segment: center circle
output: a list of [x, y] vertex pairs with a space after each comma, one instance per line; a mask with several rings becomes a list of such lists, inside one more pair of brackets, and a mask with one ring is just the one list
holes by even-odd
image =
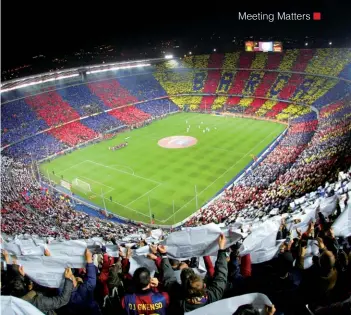
[[158, 141], [158, 145], [164, 148], [175, 149], [187, 148], [196, 144], [198, 140], [196, 138], [189, 136], [170, 136], [172, 137], [167, 137], [163, 138]]

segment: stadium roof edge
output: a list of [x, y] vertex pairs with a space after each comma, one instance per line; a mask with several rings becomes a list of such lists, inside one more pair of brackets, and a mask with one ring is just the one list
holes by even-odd
[[8, 90], [16, 89], [25, 84], [27, 85], [31, 85], [43, 83], [44, 80], [51, 81], [51, 80], [62, 79], [80, 75], [80, 74], [92, 71], [101, 70], [108, 70], [109, 68], [124, 67], [131, 67], [136, 66], [147, 63], [153, 64], [159, 62], [166, 60], [166, 58], [154, 58], [148, 59], [129, 61], [121, 62], [115, 62], [103, 64], [97, 64], [89, 66], [85, 66], [73, 68], [67, 68], [69, 69], [47, 72], [36, 75], [24, 77], [7, 81], [1, 83], [1, 92], [5, 92]]

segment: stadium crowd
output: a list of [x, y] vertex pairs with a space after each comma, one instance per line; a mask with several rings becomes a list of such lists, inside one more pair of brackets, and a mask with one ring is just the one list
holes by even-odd
[[[10, 248], [2, 251], [2, 270], [1, 296], [11, 295], [31, 304], [45, 314], [173, 314], [177, 315], [202, 309], [205, 315], [207, 305], [226, 298], [239, 297], [238, 307], [226, 313], [236, 315], [259, 314], [255, 306], [240, 302], [242, 295], [257, 292], [265, 294], [272, 303], [263, 306], [263, 313], [268, 315], [351, 314], [351, 236], [345, 238], [335, 235], [333, 225], [351, 206], [350, 197], [351, 169], [337, 179], [338, 171], [349, 169], [351, 145], [350, 136], [350, 99], [346, 96], [350, 85], [330, 78], [304, 76], [290, 73], [266, 74], [262, 71], [234, 71], [233, 68], [270, 69], [302, 71], [337, 76], [351, 59], [349, 50], [291, 50], [281, 55], [239, 53], [186, 57], [180, 63], [197, 71], [162, 72], [172, 67], [172, 61], [161, 65], [156, 73], [143, 76], [136, 83], [133, 76], [54, 91], [12, 102], [14, 107], [6, 106], [3, 134], [6, 143], [14, 142], [51, 126], [59, 126], [48, 133], [40, 134], [9, 147], [5, 153], [29, 163], [96, 137], [112, 128], [123, 125], [138, 126], [155, 117], [164, 115], [185, 105], [194, 110], [210, 105], [220, 109], [225, 103], [230, 111], [247, 113], [291, 121], [289, 131], [279, 144], [219, 198], [193, 215], [184, 225], [185, 230], [214, 222], [231, 227], [238, 227], [244, 240], [229, 244], [223, 234], [218, 237], [216, 257], [205, 256], [171, 260], [163, 243], [171, 231], [165, 232], [156, 243], [148, 240], [152, 232], [144, 226], [131, 223], [117, 223], [92, 216], [75, 210], [75, 204], [69, 196], [55, 192], [34, 180], [32, 167], [5, 155], [1, 156], [2, 245], [35, 236], [44, 240], [46, 245], [55, 240], [85, 240], [104, 239], [98, 250], [86, 250], [84, 254], [85, 268], [66, 268], [63, 275], [64, 283], [60, 288], [43, 287], [26, 274], [26, 268], [20, 265]], [[267, 220], [277, 215], [283, 217], [274, 239], [281, 244], [272, 259], [253, 264], [254, 251], [242, 254], [243, 243]], [[315, 113], [304, 107], [272, 100], [259, 101], [254, 98], [229, 97], [173, 96], [179, 93], [188, 93], [194, 91], [216, 92], [224, 91], [230, 94], [249, 95], [253, 94], [311, 104], [320, 110], [318, 121]], [[317, 198], [334, 198], [338, 201], [327, 214], [318, 206], [303, 231], [291, 228], [301, 219], [291, 220], [297, 212], [305, 213]], [[146, 247], [147, 261], [153, 261], [157, 267], [155, 274], [147, 267], [132, 268], [135, 252]], [[113, 107], [112, 111], [63, 126], [61, 124], [88, 114], [100, 112]], [[117, 107], [154, 97], [161, 97], [168, 94], [173, 102], [167, 99], [155, 100], [122, 108]], [[305, 258], [311, 254], [309, 245], [312, 241], [318, 248], [318, 253], [313, 253], [311, 266], [305, 267]], [[228, 68], [225, 74], [216, 69], [210, 73], [204, 69], [209, 66]], [[206, 267], [205, 277], [197, 272], [202, 258]], [[227, 304], [223, 300], [214, 313], [220, 314]], [[107, 250], [108, 242], [113, 244], [116, 255]], [[126, 236], [134, 235], [135, 242], [127, 244]], [[55, 258], [46, 247], [43, 255]], [[261, 83], [263, 79], [272, 81], [270, 86]], [[304, 207], [295, 198], [303, 199]], [[261, 247], [258, 254], [265, 254]]]
[[[111, 257], [104, 244], [93, 250], [87, 248], [84, 254], [85, 268], [65, 268], [63, 287], [56, 289], [44, 287], [26, 275], [26, 267], [20, 266], [10, 250], [2, 250], [3, 260], [1, 294], [16, 297], [31, 304], [45, 314], [182, 314], [204, 308], [204, 314], [215, 314], [206, 312], [206, 306], [222, 299], [239, 297], [239, 304], [229, 313], [226, 304], [218, 304], [225, 314], [241, 315], [258, 314], [257, 306], [242, 302], [246, 294], [258, 292], [265, 294], [271, 303], [263, 306], [263, 314], [303, 314], [310, 314], [307, 309], [316, 315], [321, 314], [344, 315], [351, 313], [351, 270], [349, 262], [351, 258], [351, 238], [335, 237], [332, 225], [341, 213], [351, 206], [347, 192], [351, 182], [351, 170], [343, 174], [337, 184], [327, 184], [316, 193], [305, 196], [305, 202], [316, 199], [316, 195], [331, 197], [337, 194], [339, 201], [326, 217], [318, 206], [305, 231], [296, 230], [295, 237], [287, 215], [281, 222], [275, 238], [281, 244], [274, 258], [259, 264], [252, 264], [251, 253], [241, 254], [241, 241], [230, 245], [223, 234], [218, 238], [218, 252], [215, 258], [208, 256], [202, 258], [206, 268], [205, 275], [197, 272], [201, 257], [186, 259], [170, 259], [167, 254], [167, 246], [161, 245], [166, 233], [155, 243], [147, 240], [149, 234], [144, 228], [131, 225], [116, 225], [72, 211], [69, 199], [55, 197], [48, 191], [39, 187], [33, 180], [28, 169], [24, 165], [4, 156], [1, 161], [7, 168], [2, 174], [2, 183], [11, 182], [13, 178], [18, 178], [17, 188], [4, 185], [6, 197], [3, 201], [2, 217], [2, 231], [8, 235], [20, 234], [50, 236], [45, 242], [49, 245], [52, 238], [90, 238], [98, 236], [113, 243], [118, 254]], [[131, 266], [135, 251], [147, 247], [146, 258], [153, 261], [157, 268], [155, 273], [145, 266], [132, 270]], [[320, 252], [314, 254], [311, 267], [305, 268], [305, 259], [309, 252], [309, 242], [316, 242]], [[139, 240], [129, 246], [120, 240], [132, 233], [139, 235]], [[46, 246], [43, 256], [52, 256], [50, 249]]]
[[141, 124], [147, 120], [151, 118], [151, 115], [140, 110], [137, 107], [133, 106], [128, 106], [118, 109], [113, 110], [109, 113], [113, 116], [122, 121], [130, 126]]
[[117, 224], [95, 218], [84, 213], [75, 211], [70, 199], [66, 196], [59, 194], [52, 194], [47, 188], [40, 186], [37, 182], [33, 180], [32, 168], [3, 155], [1, 161], [2, 168], [1, 175], [1, 182], [2, 192], [1, 196], [2, 208], [2, 218], [1, 227], [2, 233], [13, 235], [25, 234], [32, 235], [57, 237], [67, 239], [90, 238], [96, 236], [106, 237], [112, 234], [116, 237], [121, 237], [129, 233], [143, 231], [143, 227], [129, 225]]
[[[189, 226], [203, 224], [210, 222], [221, 222], [225, 217], [228, 222], [233, 222], [245, 213], [257, 213], [257, 209], [266, 214], [274, 208], [278, 208], [285, 212], [291, 200], [306, 192], [311, 191], [325, 182], [333, 180], [333, 177], [338, 169], [347, 167], [349, 162], [351, 149], [349, 116], [351, 109], [349, 102], [345, 102], [344, 106], [340, 109], [331, 113], [326, 111], [320, 115], [319, 124], [315, 132], [311, 135], [308, 128], [308, 137], [311, 141], [305, 141], [305, 136], [301, 136], [300, 132], [293, 133], [289, 132], [280, 143], [267, 157], [231, 188], [226, 190], [224, 196], [208, 207], [202, 209], [187, 223]], [[281, 156], [284, 151], [284, 146], [289, 149], [289, 154], [293, 155], [300, 150], [300, 154], [294, 162], [289, 159], [285, 165]], [[296, 119], [299, 126], [303, 120], [314, 118], [310, 114]]]
[[62, 142], [72, 147], [88, 141], [98, 137], [98, 134], [91, 129], [79, 122], [73, 122], [66, 125], [50, 130], [49, 133]]

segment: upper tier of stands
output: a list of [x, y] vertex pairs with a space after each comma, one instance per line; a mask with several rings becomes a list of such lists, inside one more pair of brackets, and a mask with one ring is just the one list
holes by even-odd
[[[286, 121], [301, 117], [309, 117], [308, 123], [311, 127], [293, 130], [304, 130], [295, 141], [303, 146], [295, 150], [297, 156], [312, 137], [316, 127], [316, 117], [311, 116], [311, 108], [303, 105], [309, 105], [319, 110], [332, 106], [345, 110], [345, 99], [351, 90], [351, 83], [337, 78], [349, 78], [350, 71], [351, 51], [347, 49], [309, 49], [305, 50], [288, 50], [281, 54], [242, 52], [194, 56], [166, 61], [150, 68], [150, 73], [128, 74], [128, 72], [109, 74], [109, 78], [96, 76], [87, 83], [68, 86], [61, 84], [42, 93], [37, 87], [3, 93], [2, 98], [7, 100], [12, 94], [22, 98], [2, 104], [1, 130], [2, 136], [2, 147], [8, 144], [16, 143], [3, 152], [25, 160], [43, 158], [54, 153], [95, 138], [104, 133], [122, 126], [140, 124], [156, 116], [161, 116], [184, 108], [199, 111], [226, 111]], [[42, 130], [48, 130], [39, 135], [35, 135]], [[326, 75], [329, 77], [314, 75], [316, 74]], [[308, 74], [293, 73], [296, 71]]]

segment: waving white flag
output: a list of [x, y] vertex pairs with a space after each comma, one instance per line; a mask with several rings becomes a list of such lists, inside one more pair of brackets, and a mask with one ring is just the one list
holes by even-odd
[[347, 237], [351, 235], [351, 204], [350, 204], [335, 221], [332, 227], [333, 227], [335, 236], [340, 236]]
[[266, 295], [259, 293], [250, 293], [252, 294], [247, 294], [226, 299], [221, 300], [210, 304], [193, 311], [185, 313], [185, 315], [232, 315], [241, 305], [252, 304], [254, 308], [256, 308], [262, 315], [265, 314], [265, 305], [271, 306], [272, 304], [268, 297]]
[[1, 296], [1, 314], [8, 315], [43, 315], [43, 313], [31, 304], [30, 303], [19, 298], [18, 298], [11, 296]]

